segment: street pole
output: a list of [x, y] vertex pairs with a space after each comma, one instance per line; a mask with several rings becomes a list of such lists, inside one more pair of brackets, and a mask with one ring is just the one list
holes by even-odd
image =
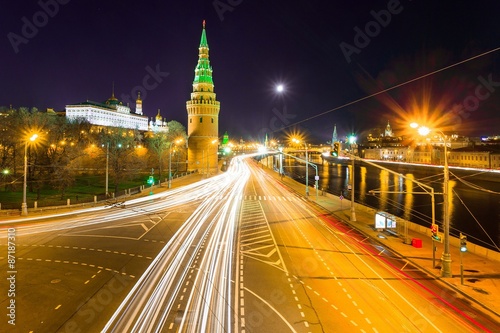
[[[21, 207], [21, 214], [22, 216], [26, 216], [28, 215], [27, 204], [27, 197], [26, 193], [27, 189], [27, 170], [28, 172], [27, 163], [27, 156], [28, 140], [25, 141], [24, 163], [24, 171], [23, 192], [23, 201]], [[38, 136], [37, 134], [33, 134], [29, 139], [32, 142], [36, 140]]]
[[107, 199], [109, 195], [108, 191], [108, 187], [109, 183], [108, 183], [109, 165], [109, 142], [107, 143], [106, 160], [106, 169], [105, 186], [105, 193], [106, 199]]
[[308, 178], [308, 167], [309, 169], [308, 160], [308, 151], [307, 144], [305, 144], [305, 149], [306, 169], [306, 181], [305, 179], [306, 187], [306, 197], [310, 196], [309, 195]]
[[280, 178], [283, 179], [283, 157], [282, 148], [280, 148], [279, 151], [280, 151], [279, 156], [279, 168]]
[[28, 215], [27, 204], [26, 194], [27, 186], [27, 149], [28, 141], [26, 141], [25, 144], [24, 163], [24, 173], [23, 192], [23, 200], [21, 208], [21, 215], [26, 216]]
[[[434, 195], [434, 191], [432, 188], [431, 193], [431, 198], [432, 220], [432, 225], [436, 224], [435, 223], [435, 202]], [[435, 268], [435, 256], [436, 248], [434, 238], [432, 238], [432, 244], [433, 256], [433, 260], [432, 267]]]
[[171, 141], [169, 148], [169, 168], [168, 185], [169, 190], [171, 187], [171, 153], [172, 143]]
[[442, 257], [441, 277], [452, 277], [451, 266], [451, 259], [449, 239], [450, 218], [449, 211], [449, 204], [448, 199], [449, 193], [449, 171], [448, 167], [447, 146], [445, 135], [442, 133], [444, 144], [444, 176], [443, 201], [444, 217], [444, 249]]
[[355, 174], [354, 170], [355, 166], [355, 160], [356, 159], [352, 158], [352, 176], [351, 189], [352, 189], [351, 196], [351, 212], [350, 221], [352, 222], [356, 222], [356, 216], [354, 203], [355, 185]]

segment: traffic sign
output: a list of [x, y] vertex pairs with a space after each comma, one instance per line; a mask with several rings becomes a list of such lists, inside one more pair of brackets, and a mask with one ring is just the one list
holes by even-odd
[[341, 195], [339, 197], [340, 200], [343, 200], [344, 197]]

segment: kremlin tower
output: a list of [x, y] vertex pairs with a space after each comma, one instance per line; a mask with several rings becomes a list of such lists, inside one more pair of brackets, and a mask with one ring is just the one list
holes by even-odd
[[194, 170], [198, 169], [200, 173], [217, 173], [218, 167], [218, 118], [220, 107], [220, 102], [216, 100], [216, 95], [214, 92], [214, 86], [212, 78], [212, 70], [209, 59], [209, 49], [206, 36], [205, 25], [205, 21], [203, 21], [203, 26], [199, 48], [199, 58], [195, 70], [195, 74], [193, 84], [193, 91], [191, 94], [191, 99], [186, 102], [188, 118], [187, 135], [188, 133], [188, 170]]

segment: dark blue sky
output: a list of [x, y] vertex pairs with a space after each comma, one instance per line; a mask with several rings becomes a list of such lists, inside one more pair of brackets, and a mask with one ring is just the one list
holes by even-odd
[[[143, 108], [147, 116], [154, 116], [160, 107], [163, 117], [186, 124], [185, 102], [189, 99], [203, 20], [205, 19], [216, 93], [221, 104], [219, 133], [228, 132], [232, 138], [248, 138], [275, 131], [285, 125], [291, 130], [307, 131], [313, 141], [330, 140], [334, 123], [341, 135], [353, 131], [359, 133], [377, 126], [384, 126], [389, 119], [395, 128], [405, 125], [411, 114], [425, 114], [439, 125], [470, 135], [500, 134], [500, 55], [498, 51], [380, 95], [331, 112], [326, 112], [347, 103], [500, 46], [500, 3], [496, 1], [329, 1], [277, 1], [233, 0], [207, 1], [150, 1], [43, 0], [8, 2], [0, 11], [1, 39], [0, 105], [48, 107], [63, 111], [65, 105], [86, 100], [103, 101], [110, 97], [112, 82], [115, 82], [115, 96], [125, 101], [139, 89], [147, 90]], [[273, 89], [278, 82], [285, 84], [285, 93], [279, 97]], [[156, 79], [143, 80], [151, 72], [156, 72]], [[27, 27], [34, 24], [36, 31]]]

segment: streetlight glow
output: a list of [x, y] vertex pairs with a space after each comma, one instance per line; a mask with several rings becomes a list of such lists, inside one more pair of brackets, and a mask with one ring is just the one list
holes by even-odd
[[427, 136], [431, 132], [429, 128], [424, 126], [422, 126], [418, 128], [418, 133], [423, 136]]
[[[444, 176], [443, 183], [443, 204], [444, 244], [444, 248], [441, 260], [442, 261], [441, 270], [441, 277], [452, 277], [451, 262], [449, 231], [450, 227], [450, 216], [448, 199], [449, 195], [449, 174], [448, 163], [447, 148], [446, 135], [442, 131], [434, 129], [434, 132], [438, 133], [438, 134], [444, 143], [444, 165], [443, 172]], [[415, 123], [411, 123], [410, 127], [417, 129], [418, 133], [423, 136], [426, 136], [431, 133], [431, 129], [425, 126], [420, 126]]]
[[280, 84], [276, 86], [276, 91], [280, 93], [284, 91], [284, 87], [283, 84]]
[[25, 141], [24, 164], [24, 172], [23, 193], [23, 201], [21, 207], [21, 215], [26, 216], [28, 215], [27, 204], [26, 194], [27, 186], [27, 150], [29, 141], [33, 142], [38, 138], [38, 134], [34, 133], [29, 139]]

